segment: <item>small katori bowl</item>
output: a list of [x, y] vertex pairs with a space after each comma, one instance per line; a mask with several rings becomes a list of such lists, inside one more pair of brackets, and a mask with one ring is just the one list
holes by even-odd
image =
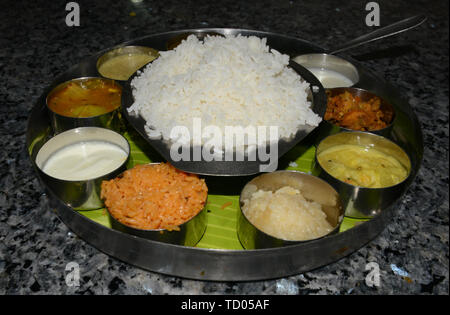
[[[395, 111], [394, 107], [391, 103], [375, 94], [365, 89], [352, 87], [346, 88], [336, 88], [326, 89], [327, 99], [346, 92], [350, 93], [354, 97], [358, 97], [362, 102], [366, 102], [374, 98], [380, 98], [380, 110], [387, 115], [388, 119], [386, 122], [386, 127], [378, 129], [356, 130], [340, 126], [338, 127], [343, 131], [366, 131], [375, 134], [387, 137], [392, 130], [395, 117]], [[332, 124], [331, 122], [328, 123]]]
[[[254, 178], [245, 185], [241, 192], [239, 200], [240, 210], [238, 213], [237, 228], [238, 237], [242, 245], [245, 249], [258, 249], [279, 247], [292, 245], [329, 236], [338, 232], [344, 216], [343, 209], [341, 205], [340, 197], [333, 187], [323, 180], [315, 176], [297, 171], [285, 170], [281, 170], [270, 173], [265, 173]], [[326, 219], [333, 228], [330, 232], [318, 237], [310, 239], [292, 240], [283, 239], [278, 236], [268, 234], [261, 228], [256, 227], [247, 217], [243, 211], [244, 201], [250, 199], [253, 193], [259, 190], [274, 192], [281, 188], [287, 186], [299, 190], [305, 199], [310, 202], [315, 202], [321, 205], [321, 209], [326, 215]], [[280, 225], [279, 229], [285, 228]]]
[[[327, 137], [320, 142], [316, 149], [315, 165], [319, 173], [318, 176], [328, 182], [339, 193], [346, 216], [358, 219], [369, 219], [374, 217], [391, 206], [404, 192], [408, 185], [408, 180], [411, 175], [411, 161], [407, 153], [398, 145], [394, 142], [384, 137], [368, 132], [358, 132], [341, 132]], [[373, 188], [354, 185], [339, 179], [329, 173], [325, 165], [321, 164], [319, 156], [323, 151], [338, 145], [357, 145], [369, 149], [373, 148], [391, 157], [395, 158], [406, 171], [408, 175], [402, 181], [394, 185], [378, 188]]]
[[382, 136], [387, 138], [391, 138], [396, 116], [395, 108], [390, 102], [367, 90], [361, 88], [351, 87], [339, 87], [337, 88], [330, 88], [325, 90], [327, 97], [327, 107], [328, 105], [328, 99], [346, 92], [350, 93], [353, 97], [357, 97], [361, 99], [361, 101], [366, 102], [375, 97], [379, 98], [381, 103], [380, 106], [380, 110], [390, 117], [389, 121], [387, 123], [386, 127], [378, 129], [362, 130], [351, 129], [339, 125], [331, 121], [329, 121], [324, 118], [315, 131], [315, 143], [318, 144], [322, 140], [328, 136], [334, 134], [341, 132], [349, 132], [360, 131], [367, 132]]
[[71, 84], [76, 84], [83, 85], [89, 82], [95, 82], [93, 81], [103, 82], [112, 86], [120, 90], [120, 95], [122, 92], [122, 86], [115, 81], [110, 79], [99, 77], [79, 77], [56, 85], [48, 94], [46, 100], [46, 106], [50, 117], [51, 125], [55, 134], [57, 134], [72, 129], [80, 127], [98, 127], [110, 129], [119, 132], [123, 131], [123, 122], [121, 118], [121, 112], [122, 108], [121, 103], [121, 94], [119, 97], [119, 106], [105, 113], [84, 117], [77, 117], [68, 115], [64, 115], [52, 109], [49, 105], [49, 100], [57, 93], [61, 91]]
[[106, 78], [122, 81], [126, 81], [134, 73], [138, 70], [159, 57], [159, 52], [153, 48], [142, 46], [121, 46], [108, 51], [98, 58], [96, 66], [100, 75]]
[[[130, 226], [121, 222], [112, 214], [110, 210], [106, 207], [112, 228], [116, 230], [150, 240], [155, 241], [177, 245], [186, 246], [195, 246], [200, 240], [206, 231], [207, 223], [207, 210], [206, 212], [207, 198], [202, 209], [194, 216], [187, 221], [177, 226], [176, 229], [142, 229]], [[159, 163], [148, 163], [151, 165], [161, 164]], [[121, 177], [123, 173], [116, 176]]]
[[297, 56], [293, 58], [293, 61], [305, 67], [314, 74], [325, 88], [344, 87], [349, 87], [358, 83], [360, 78], [358, 70], [352, 63], [345, 59], [337, 56], [324, 53], [314, 53], [312, 54], [306, 54]]
[[[90, 210], [102, 208], [104, 205], [100, 197], [101, 184], [103, 180], [108, 180], [115, 177], [126, 169], [126, 164], [130, 154], [130, 149], [128, 141], [120, 134], [109, 129], [94, 127], [80, 127], [63, 132], [51, 138], [45, 142], [36, 155], [35, 162], [40, 179], [44, 182], [46, 187], [50, 190], [60, 199], [68, 205], [76, 210]], [[89, 177], [77, 179], [60, 177], [47, 170], [46, 163], [60, 151], [72, 145], [82, 144], [90, 141], [95, 142], [103, 142], [119, 147], [124, 153], [123, 161], [119, 159], [115, 168], [105, 173]], [[108, 155], [102, 158], [108, 159]]]

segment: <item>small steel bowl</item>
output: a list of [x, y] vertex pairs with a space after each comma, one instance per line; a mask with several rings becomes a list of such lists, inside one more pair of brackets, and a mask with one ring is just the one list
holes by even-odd
[[[359, 97], [363, 101], [367, 101], [374, 97], [380, 98], [381, 102], [381, 109], [386, 112], [390, 112], [392, 116], [390, 123], [384, 128], [376, 130], [368, 130], [367, 132], [379, 135], [384, 137], [391, 138], [391, 135], [394, 124], [395, 116], [395, 110], [394, 106], [383, 98], [371, 92], [364, 89], [353, 87], [344, 87], [340, 88], [336, 88], [326, 89], [327, 98], [336, 96], [343, 93], [347, 91], [348, 92], [355, 97]], [[316, 134], [315, 139], [315, 143], [317, 144], [326, 137], [330, 135], [338, 133], [343, 131], [346, 132], [360, 131], [342, 127], [324, 119], [323, 120], [315, 131]]]
[[[319, 80], [325, 88], [342, 87], [347, 87], [352, 86], [359, 82], [360, 77], [357, 68], [350, 62], [340, 57], [324, 53], [317, 53], [313, 54], [306, 54], [297, 56], [292, 60], [303, 66], [316, 75]], [[342, 84], [332, 84], [321, 77], [322, 71], [330, 71], [331, 74], [335, 74], [335, 77], [342, 76], [346, 79], [341, 79]]]
[[334, 227], [332, 231], [325, 235], [314, 239], [319, 239], [338, 232], [344, 216], [343, 209], [341, 205], [340, 197], [333, 187], [318, 177], [297, 171], [285, 170], [281, 170], [270, 173], [265, 173], [254, 178], [244, 186], [241, 192], [239, 200], [240, 206], [240, 211], [238, 212], [237, 231], [240, 242], [245, 249], [257, 249], [278, 247], [291, 245], [313, 240], [305, 240], [295, 241], [282, 239], [268, 234], [264, 232], [251, 223], [242, 210], [244, 204], [244, 200], [249, 199], [254, 192], [259, 189], [273, 192], [283, 187], [288, 186], [301, 191], [306, 200], [317, 202], [322, 205], [322, 210], [326, 213], [328, 222]]
[[119, 132], [121, 132], [123, 128], [123, 124], [121, 116], [121, 111], [122, 107], [121, 105], [112, 111], [100, 115], [82, 118], [65, 116], [58, 114], [49, 108], [48, 101], [51, 96], [67, 86], [69, 84], [75, 82], [82, 82], [90, 80], [102, 80], [112, 82], [122, 91], [122, 86], [113, 80], [99, 77], [82, 77], [74, 79], [62, 83], [53, 88], [47, 96], [46, 101], [46, 106], [49, 114], [52, 127], [55, 134], [57, 134], [72, 129], [80, 127], [98, 127], [110, 129]]
[[127, 81], [131, 75], [144, 66], [144, 64], [132, 62], [126, 65], [128, 66], [127, 73], [123, 76], [127, 76], [126, 78], [121, 76], [119, 77], [116, 76], [114, 77], [103, 71], [102, 66], [107, 62], [117, 57], [127, 55], [131, 56], [134, 55], [147, 55], [154, 58], [148, 62], [148, 63], [159, 57], [159, 52], [153, 48], [142, 46], [123, 46], [110, 50], [98, 58], [96, 66], [98, 71], [100, 75], [106, 78], [122, 81]]
[[[178, 226], [179, 230], [155, 229], [149, 230], [141, 229], [129, 226], [121, 222], [114, 217], [107, 207], [106, 207], [112, 228], [116, 230], [150, 240], [184, 246], [195, 246], [200, 240], [206, 231], [207, 223], [207, 213], [206, 208], [207, 200], [205, 200], [204, 208], [196, 215], [189, 220]], [[158, 163], [148, 163], [151, 164], [160, 164]], [[121, 174], [118, 175], [120, 178]]]
[[[338, 192], [341, 198], [343, 207], [345, 211], [345, 216], [354, 218], [363, 219], [372, 218], [391, 205], [402, 195], [407, 187], [408, 180], [411, 175], [411, 161], [407, 153], [398, 145], [392, 141], [384, 137], [367, 132], [358, 132], [342, 132], [327, 137], [320, 142], [316, 149], [315, 166], [319, 172], [318, 176], [332, 185]], [[320, 163], [318, 157], [323, 151], [331, 147], [343, 144], [348, 144], [361, 145], [370, 148], [374, 148], [386, 154], [394, 157], [404, 166], [408, 173], [407, 177], [401, 182], [393, 186], [378, 188], [370, 188], [357, 186], [347, 183], [336, 178], [327, 172]]]
[[[349, 92], [353, 97], [359, 97], [363, 102], [368, 101], [372, 98], [377, 97], [381, 100], [380, 110], [391, 115], [390, 121], [385, 128], [374, 130], [367, 130], [368, 132], [388, 137], [392, 131], [393, 123], [395, 119], [395, 110], [392, 104], [387, 101], [379, 96], [369, 91], [359, 88], [352, 87], [348, 88], [338, 88], [326, 89], [327, 97], [333, 97], [337, 95], [341, 94], [345, 92]], [[356, 131], [351, 129], [337, 126], [343, 131]]]
[[[100, 198], [101, 184], [103, 180], [108, 180], [115, 177], [126, 169], [126, 164], [130, 153], [130, 149], [128, 141], [118, 133], [108, 129], [93, 127], [81, 127], [66, 131], [55, 136], [48, 140], [41, 148], [37, 154], [35, 161], [40, 178], [50, 190], [64, 202], [68, 205], [76, 210], [90, 210], [102, 208], [104, 205]], [[128, 158], [114, 170], [101, 176], [84, 180], [67, 180], [56, 178], [45, 173], [42, 169], [52, 154], [65, 147], [73, 144], [87, 141], [96, 141], [109, 142], [119, 146], [127, 153]]]

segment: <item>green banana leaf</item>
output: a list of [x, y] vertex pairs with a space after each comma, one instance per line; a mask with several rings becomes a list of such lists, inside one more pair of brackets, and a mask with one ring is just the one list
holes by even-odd
[[[239, 241], [236, 230], [237, 218], [239, 207], [239, 195], [221, 195], [209, 194], [206, 208], [208, 220], [207, 228], [203, 237], [196, 246], [200, 248], [236, 250], [242, 250], [243, 248]], [[314, 162], [315, 160], [315, 146], [306, 142], [306, 144], [298, 145], [292, 149], [281, 158], [279, 164], [279, 169], [295, 170], [315, 174]], [[130, 158], [126, 168], [133, 168], [135, 165], [163, 161], [162, 157], [147, 144], [138, 134], [128, 130], [124, 134], [130, 145]], [[106, 209], [97, 209], [99, 210], [79, 211], [79, 213], [94, 221], [107, 227], [111, 228], [110, 222]], [[350, 218], [344, 218], [340, 231], [341, 232], [353, 227], [362, 221]]]

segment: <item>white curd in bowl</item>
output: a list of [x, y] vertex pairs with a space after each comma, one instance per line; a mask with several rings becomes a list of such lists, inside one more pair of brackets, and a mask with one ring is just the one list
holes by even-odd
[[74, 181], [87, 180], [99, 177], [112, 172], [125, 162], [127, 158], [127, 154], [119, 145], [104, 141], [83, 141], [66, 146], [53, 153], [47, 160], [42, 167], [42, 171], [48, 175], [60, 179]]
[[95, 179], [107, 175], [124, 166], [129, 156], [130, 148], [127, 140], [123, 136], [116, 132], [108, 129], [96, 127], [79, 127], [56, 135], [46, 142], [42, 146], [37, 154], [35, 161], [40, 170], [47, 175], [56, 179], [66, 181], [86, 181]]
[[322, 84], [324, 88], [347, 87], [353, 86], [352, 85], [356, 82], [352, 82], [349, 78], [342, 74], [336, 71], [328, 69], [320, 68], [309, 68], [308, 70], [312, 72]]

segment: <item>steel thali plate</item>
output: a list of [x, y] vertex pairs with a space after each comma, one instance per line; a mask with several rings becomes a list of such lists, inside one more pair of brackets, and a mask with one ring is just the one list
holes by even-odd
[[[342, 258], [359, 249], [378, 235], [392, 219], [395, 214], [395, 209], [399, 200], [370, 220], [343, 232], [316, 240], [278, 248], [255, 250], [230, 250], [195, 248], [161, 243], [137, 237], [109, 228], [89, 219], [66, 205], [46, 188], [51, 208], [55, 210], [60, 219], [76, 234], [90, 244], [105, 253], [125, 262], [147, 270], [173, 276], [201, 280], [224, 281], [247, 281], [279, 278], [301, 273], [329, 264]], [[30, 113], [27, 131], [27, 147], [33, 165], [36, 169], [35, 158], [40, 148], [52, 135], [50, 124], [45, 105], [45, 98], [48, 92], [59, 83], [82, 76], [100, 76], [96, 68], [96, 60], [108, 50], [125, 45], [139, 45], [148, 46], [158, 50], [164, 50], [169, 39], [187, 32], [216, 32], [222, 34], [232, 34], [253, 35], [266, 38], [269, 46], [292, 57], [305, 53], [324, 52], [323, 48], [307, 41], [292, 37], [274, 33], [239, 29], [218, 29], [214, 28], [173, 31], [141, 37], [104, 50], [83, 60], [59, 76], [41, 95]], [[357, 62], [350, 59], [357, 67], [360, 74], [360, 80], [356, 86], [370, 90], [394, 104], [397, 114], [391, 136], [411, 157], [412, 173], [408, 178], [409, 186], [416, 176], [422, 160], [423, 152], [423, 140], [419, 122], [413, 110], [396, 89], [375, 73]]]

